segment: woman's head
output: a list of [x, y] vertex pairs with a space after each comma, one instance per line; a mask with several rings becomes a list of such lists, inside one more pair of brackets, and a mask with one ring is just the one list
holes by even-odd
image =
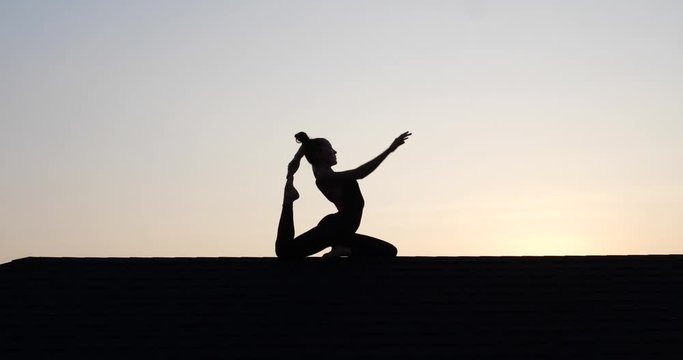
[[296, 142], [301, 143], [304, 155], [309, 163], [313, 165], [325, 165], [332, 166], [337, 163], [336, 156], [336, 152], [332, 147], [329, 141], [323, 138], [318, 138], [310, 139], [305, 132], [300, 132], [295, 135]]

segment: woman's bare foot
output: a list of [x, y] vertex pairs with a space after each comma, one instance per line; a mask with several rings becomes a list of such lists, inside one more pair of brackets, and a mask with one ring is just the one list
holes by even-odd
[[288, 177], [287, 180], [284, 191], [284, 197], [283, 204], [291, 204], [300, 197], [298, 191], [294, 188], [293, 183], [293, 177]]
[[352, 249], [349, 247], [338, 245], [334, 246], [333, 246], [329, 252], [324, 254], [322, 258], [332, 258], [346, 256], [350, 256], [352, 253]]

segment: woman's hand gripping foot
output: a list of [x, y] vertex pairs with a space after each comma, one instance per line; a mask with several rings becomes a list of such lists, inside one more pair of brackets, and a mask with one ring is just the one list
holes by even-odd
[[293, 185], [293, 176], [288, 174], [287, 179], [287, 180], [284, 191], [284, 195], [283, 204], [287, 205], [292, 203], [300, 197], [299, 193], [298, 192]]

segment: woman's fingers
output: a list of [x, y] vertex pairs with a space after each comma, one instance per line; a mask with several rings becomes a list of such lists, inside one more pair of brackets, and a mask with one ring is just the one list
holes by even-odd
[[391, 152], [392, 151], [399, 147], [401, 145], [403, 145], [409, 136], [413, 134], [408, 131], [406, 131], [400, 135], [396, 138], [395, 138], [390, 147]]
[[405, 141], [410, 134], [409, 132], [405, 132], [397, 137], [398, 138], [395, 138], [390, 147], [390, 150], [393, 151], [405, 143]]
[[404, 143], [407, 138], [413, 134], [407, 131], [406, 131], [398, 137], [397, 136], [397, 140], [401, 141], [401, 143]]

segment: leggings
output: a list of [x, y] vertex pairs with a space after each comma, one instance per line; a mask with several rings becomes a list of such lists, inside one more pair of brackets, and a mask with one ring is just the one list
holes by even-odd
[[293, 204], [285, 204], [283, 206], [278, 228], [275, 250], [278, 257], [284, 259], [299, 259], [316, 253], [330, 246], [341, 245], [351, 247], [351, 257], [396, 257], [397, 249], [392, 245], [384, 241], [368, 236], [355, 233], [357, 227], [352, 222], [346, 221], [344, 216], [338, 213], [328, 215], [322, 219], [316, 227], [294, 238]]

